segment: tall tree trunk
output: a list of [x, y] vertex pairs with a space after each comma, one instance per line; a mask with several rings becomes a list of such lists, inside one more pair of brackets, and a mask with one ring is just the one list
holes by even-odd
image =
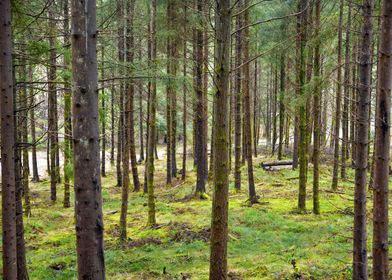
[[[186, 170], [187, 150], [187, 96], [186, 78], [187, 76], [187, 65], [186, 67], [187, 61], [186, 62], [187, 54], [187, 42], [185, 38], [184, 37], [183, 44], [183, 75], [184, 79], [183, 88], [183, 148], [182, 169], [182, 180], [185, 180], [186, 176]], [[185, 3], [183, 7], [184, 11], [184, 22], [185, 20], [184, 29], [184, 34], [186, 34], [187, 30], [187, 6]]]
[[[30, 122], [32, 150], [31, 152], [32, 156], [32, 181], [35, 182], [39, 182], [40, 180], [38, 172], [37, 154], [36, 141], [35, 112], [34, 107], [35, 103], [34, 90], [31, 86], [30, 89], [30, 94], [29, 98], [31, 99], [30, 104]], [[29, 68], [29, 81], [32, 82], [33, 78], [33, 69], [31, 65]]]
[[278, 159], [281, 160], [282, 158], [283, 145], [284, 129], [285, 110], [284, 99], [285, 93], [284, 95], [285, 87], [285, 78], [286, 80], [285, 73], [285, 59], [284, 54], [281, 54], [280, 69], [280, 84], [279, 105], [279, 134], [278, 155]]
[[320, 35], [320, 20], [321, 0], [316, 0], [315, 19], [315, 37], [317, 41], [314, 52], [314, 73], [316, 80], [317, 78], [313, 100], [313, 113], [314, 119], [313, 140], [314, 144], [313, 145], [313, 213], [317, 215], [320, 214], [319, 187], [319, 169], [320, 147], [320, 136], [321, 118], [320, 114], [321, 108], [321, 96], [322, 92], [321, 85], [321, 62], [320, 51], [321, 45], [319, 37]]
[[[64, 199], [63, 206], [66, 208], [70, 207], [70, 189], [71, 185], [70, 182], [72, 178], [72, 170], [73, 166], [72, 157], [72, 120], [71, 116], [72, 104], [72, 96], [71, 89], [69, 84], [70, 80], [68, 76], [65, 76], [64, 83], [65, 81], [64, 102], [64, 168]], [[69, 13], [68, 0], [63, 0], [63, 13], [64, 17], [63, 26], [65, 36], [64, 37], [64, 44], [69, 46]], [[71, 62], [67, 56], [64, 56], [64, 63], [68, 70], [71, 66]]]
[[[140, 154], [140, 162], [142, 162], [145, 160], [144, 151], [144, 135], [143, 124], [144, 120], [143, 109], [143, 87], [142, 85], [139, 81], [137, 84], [139, 95], [139, 134]], [[142, 48], [142, 41], [140, 38], [139, 43], [140, 41], [138, 56], [139, 62], [143, 61], [142, 60], [142, 52], [141, 54]]]
[[336, 103], [335, 108], [336, 112], [335, 117], [335, 122], [333, 139], [334, 143], [334, 155], [333, 168], [332, 189], [336, 191], [338, 184], [339, 158], [339, 145], [340, 141], [339, 136], [340, 131], [341, 113], [341, 106], [342, 84], [342, 71], [341, 67], [342, 63], [342, 38], [343, 18], [344, 0], [340, 0], [339, 24], [338, 25], [338, 45], [337, 62], [338, 66], [337, 71], [337, 84]]
[[110, 104], [111, 124], [111, 142], [110, 159], [110, 163], [112, 167], [114, 164], [114, 155], [115, 139], [115, 126], [114, 107], [114, 102], [115, 90], [114, 81], [112, 81], [111, 86], [110, 98], [111, 98]]
[[[235, 106], [234, 119], [235, 117], [234, 125], [234, 129], [235, 133], [234, 137], [235, 167], [234, 165], [235, 188], [237, 190], [241, 190], [241, 131], [242, 127], [241, 126], [241, 101], [242, 97], [241, 90], [241, 69], [237, 68], [242, 64], [242, 31], [237, 31], [235, 38], [235, 68], [236, 68], [234, 84], [234, 102]], [[238, 15], [236, 19], [236, 29], [240, 29], [242, 26], [242, 15]], [[242, 7], [242, 0], [239, 0], [237, 4], [239, 11]]]
[[374, 178], [374, 188], [373, 199], [374, 203], [373, 218], [373, 279], [389, 279], [388, 258], [388, 183], [389, 175], [390, 153], [390, 105], [392, 77], [392, 63], [391, 59], [392, 45], [392, 1], [383, 1], [380, 46], [379, 52], [378, 93], [377, 106], [376, 129], [375, 169]]
[[346, 179], [346, 160], [348, 148], [348, 131], [349, 133], [348, 124], [348, 110], [350, 95], [350, 52], [350, 40], [351, 18], [351, 5], [348, 1], [348, 11], [346, 28], [345, 49], [344, 87], [343, 109], [342, 114], [342, 127], [343, 135], [341, 151], [341, 177], [343, 180]]
[[[105, 91], [105, 82], [103, 81], [101, 85], [102, 88], [101, 93], [101, 112], [102, 110], [101, 118], [102, 116], [101, 123], [102, 130], [101, 145], [101, 173], [102, 177], [106, 177], [106, 109], [105, 98], [106, 100]], [[105, 57], [104, 56], [105, 51], [103, 38], [102, 37], [101, 48], [101, 79], [104, 80], [105, 76], [104, 61]]]
[[56, 190], [57, 176], [56, 170], [57, 170], [56, 160], [57, 142], [56, 143], [57, 137], [57, 129], [56, 108], [57, 91], [56, 86], [56, 50], [55, 46], [56, 36], [55, 34], [56, 24], [53, 12], [54, 8], [54, 2], [48, 10], [48, 14], [49, 44], [50, 51], [49, 56], [50, 56], [48, 74], [48, 130], [48, 134], [50, 146], [50, 197], [51, 201], [55, 202], [57, 198]]
[[254, 62], [254, 77], [253, 100], [253, 144], [254, 156], [257, 157], [257, 150], [259, 139], [259, 130], [260, 126], [259, 121], [260, 121], [260, 117], [259, 112], [260, 114], [259, 105], [259, 103], [260, 105], [258, 93], [259, 93], [258, 88], [258, 62], [257, 58]]
[[[196, 66], [196, 122], [195, 138], [196, 144], [197, 166], [197, 172], [196, 191], [195, 195], [201, 198], [205, 197], [207, 177], [206, 156], [207, 158], [206, 149], [206, 139], [205, 130], [206, 122], [204, 105], [205, 93], [203, 89], [203, 32], [199, 27], [196, 31], [196, 51], [197, 55]], [[198, 16], [201, 17], [203, 9], [203, 0], [197, 0], [197, 6]]]
[[[129, 143], [128, 149], [124, 149], [124, 152], [129, 153], [131, 164], [132, 174], [134, 187], [134, 191], [140, 191], [140, 184], [138, 174], [137, 166], [134, 130], [135, 123], [134, 122], [134, 84], [131, 80], [127, 84], [127, 98], [128, 124], [126, 125], [128, 130]], [[135, 0], [131, 0], [127, 2], [127, 9], [128, 13], [127, 20], [127, 31], [126, 44], [127, 54], [126, 58], [128, 64], [132, 65], [134, 62], [134, 41], [133, 26], [134, 18]], [[132, 76], [132, 70], [130, 70], [131, 74]]]
[[[300, 135], [299, 154], [299, 184], [298, 207], [299, 211], [306, 211], [306, 194], [307, 174], [308, 152], [306, 143], [307, 141], [306, 110], [305, 104], [301, 104], [299, 108], [299, 131]], [[305, 50], [306, 46], [307, 18], [308, 12], [304, 10], [306, 10], [309, 4], [308, 0], [300, 0], [299, 11], [302, 11], [300, 18], [300, 35], [299, 33], [300, 41], [299, 72], [299, 93], [302, 98], [305, 96], [305, 73], [306, 75], [305, 66], [306, 57]]]
[[367, 264], [367, 242], [366, 219], [367, 212], [366, 205], [366, 183], [368, 167], [368, 144], [369, 116], [369, 100], [371, 87], [372, 47], [372, 43], [373, 29], [372, 25], [373, 9], [374, 4], [373, 0], [363, 0], [363, 12], [364, 22], [362, 28], [362, 37], [360, 57], [359, 62], [359, 77], [360, 81], [358, 91], [358, 101], [357, 120], [355, 145], [356, 143], [355, 180], [354, 218], [353, 245], [353, 279], [368, 279]]
[[210, 279], [226, 279], [227, 275], [227, 250], [228, 228], [228, 187], [229, 183], [228, 178], [229, 167], [228, 136], [228, 111], [229, 91], [230, 39], [230, 26], [231, 16], [230, 1], [226, 0], [216, 0], [215, 30], [215, 54], [214, 58], [215, 72], [215, 80], [214, 85], [216, 85], [215, 94], [216, 109], [214, 126], [216, 134], [215, 149], [214, 174], [214, 191], [212, 207], [211, 229], [210, 264]]
[[[253, 162], [252, 155], [253, 157], [252, 146], [251, 118], [250, 93], [249, 85], [250, 81], [250, 65], [251, 64], [247, 63], [243, 67], [244, 81], [243, 85], [244, 105], [244, 114], [245, 112], [244, 122], [245, 134], [246, 158], [248, 174], [249, 196], [249, 202], [252, 204], [259, 202], [256, 195], [255, 187], [253, 169]], [[244, 44], [243, 59], [246, 63], [249, 60], [249, 28], [244, 28]], [[244, 13], [244, 24], [246, 27], [249, 23], [249, 10], [247, 9]], [[249, 3], [249, 0], [244, 0], [245, 7], [248, 7]]]
[[16, 211], [15, 200], [16, 196], [15, 175], [15, 134], [14, 111], [12, 55], [11, 7], [11, 4], [9, 0], [0, 1], [0, 14], [2, 15], [0, 25], [0, 42], [2, 42], [2, 50], [0, 53], [0, 81], [1, 93], [0, 97], [1, 131], [1, 170], [2, 174], [1, 178], [2, 186], [2, 216], [3, 268], [3, 275], [4, 279], [17, 279], [17, 266], [16, 221]]
[[153, 73], [153, 77], [150, 84], [150, 99], [149, 130], [148, 145], [147, 168], [147, 178], [148, 200], [148, 225], [153, 226], [156, 224], [155, 209], [154, 184], [154, 150], [156, 138], [156, 94], [156, 71], [157, 63], [156, 59], [157, 55], [156, 50], [157, 49], [156, 42], [156, 0], [150, 0], [150, 20], [149, 24], [150, 28], [150, 35], [149, 39], [150, 43], [150, 48], [151, 65]]
[[101, 191], [99, 141], [98, 98], [98, 75], [96, 53], [97, 32], [96, 23], [96, 0], [91, 0], [85, 3], [76, 0], [72, 0], [72, 34], [71, 39], [72, 52], [73, 94], [73, 130], [74, 152], [74, 170], [76, 233], [77, 237], [78, 279], [105, 279], [105, 273], [103, 239], [102, 200]]

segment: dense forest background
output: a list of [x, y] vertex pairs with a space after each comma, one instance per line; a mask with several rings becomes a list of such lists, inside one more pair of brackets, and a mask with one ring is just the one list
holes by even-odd
[[392, 75], [392, 0], [83, 0], [0, 0], [0, 73], [3, 275], [5, 279], [214, 279], [390, 279], [388, 251], [389, 247], [390, 102]]

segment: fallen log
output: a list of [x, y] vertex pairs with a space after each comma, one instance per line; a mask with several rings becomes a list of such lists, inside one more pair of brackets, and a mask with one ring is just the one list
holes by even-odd
[[293, 162], [292, 160], [281, 160], [279, 161], [263, 162], [261, 163], [261, 167], [266, 170], [271, 170], [275, 167], [292, 166]]

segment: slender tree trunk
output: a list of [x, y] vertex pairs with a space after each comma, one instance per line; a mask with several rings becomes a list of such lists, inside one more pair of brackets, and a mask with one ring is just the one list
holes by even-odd
[[104, 262], [102, 206], [100, 171], [98, 103], [98, 75], [96, 53], [97, 32], [96, 25], [96, 0], [91, 0], [85, 3], [76, 0], [72, 0], [72, 34], [71, 38], [72, 54], [72, 69], [74, 85], [73, 90], [73, 130], [74, 152], [74, 171], [76, 232], [77, 237], [78, 279], [105, 279], [105, 267]]
[[258, 81], [258, 60], [255, 60], [254, 65], [254, 87], [253, 91], [254, 95], [253, 110], [253, 144], [254, 156], [257, 157], [257, 151], [259, 136], [259, 126], [260, 128], [259, 122], [260, 118], [259, 114], [259, 110]]
[[[235, 133], [234, 137], [235, 155], [235, 166], [234, 168], [235, 186], [236, 191], [241, 189], [241, 131], [242, 127], [241, 126], [241, 101], [242, 97], [241, 90], [241, 70], [240, 68], [235, 71], [234, 90], [234, 103], [235, 109], [234, 116], [235, 120], [234, 125], [235, 125], [234, 129]], [[236, 34], [235, 57], [235, 68], [237, 68], [241, 65], [242, 61], [242, 31], [238, 31]], [[236, 18], [236, 29], [240, 29], [242, 26], [242, 15], [238, 15]], [[242, 7], [242, 0], [239, 0], [237, 6], [240, 11]]]
[[57, 198], [56, 190], [57, 176], [56, 172], [57, 168], [56, 161], [57, 141], [56, 143], [57, 138], [56, 133], [57, 135], [56, 126], [57, 128], [56, 109], [57, 90], [56, 87], [56, 54], [55, 41], [56, 39], [55, 34], [56, 24], [53, 12], [54, 7], [52, 2], [52, 6], [48, 10], [48, 16], [49, 20], [48, 24], [49, 32], [50, 63], [48, 71], [48, 117], [48, 132], [50, 147], [50, 197], [51, 201], [55, 202]]
[[[187, 64], [186, 58], [187, 52], [187, 42], [185, 38], [184, 37], [183, 44], [183, 75], [184, 79], [183, 88], [183, 148], [182, 169], [182, 180], [185, 180], [186, 176], [186, 170], [187, 150], [187, 91], [186, 82], [187, 72], [187, 68], [186, 64]], [[184, 11], [184, 22], [185, 20], [184, 29], [184, 34], [186, 34], [187, 30], [187, 6], [185, 3], [183, 7]]]
[[[196, 31], [196, 51], [197, 55], [196, 66], [196, 121], [195, 139], [196, 143], [197, 167], [196, 195], [197, 197], [204, 198], [206, 190], [207, 175], [206, 171], [207, 169], [205, 165], [206, 163], [206, 139], [205, 130], [206, 122], [204, 105], [205, 93], [203, 89], [203, 32], [199, 27]], [[203, 0], [197, 0], [197, 9], [199, 17], [203, 16], [202, 15], [203, 7]]]
[[332, 189], [336, 191], [338, 184], [339, 158], [339, 145], [340, 141], [339, 136], [340, 131], [341, 113], [341, 105], [342, 83], [342, 71], [341, 67], [342, 63], [342, 38], [343, 18], [344, 0], [340, 0], [339, 24], [338, 27], [338, 45], [337, 62], [338, 66], [337, 71], [337, 82], [336, 103], [335, 108], [336, 112], [335, 119], [334, 136], [333, 134], [334, 140], [334, 157], [333, 168]]
[[392, 1], [383, 1], [381, 31], [379, 55], [378, 92], [376, 126], [375, 172], [374, 175], [374, 184], [373, 203], [374, 207], [373, 214], [373, 279], [382, 280], [389, 278], [388, 239], [388, 183], [389, 175], [390, 153], [390, 105], [392, 77], [392, 63], [391, 59], [392, 45]]
[[[308, 152], [306, 143], [307, 141], [306, 110], [305, 104], [301, 104], [299, 110], [299, 127], [300, 139], [301, 141], [299, 145], [299, 187], [298, 204], [298, 208], [301, 212], [306, 210], [306, 194], [307, 174]], [[300, 18], [300, 35], [300, 44], [299, 71], [299, 86], [300, 96], [303, 97], [305, 96], [305, 73], [306, 75], [305, 66], [306, 56], [305, 52], [307, 36], [306, 34], [307, 30], [307, 12], [302, 12]], [[299, 11], [304, 11], [308, 6], [308, 0], [301, 0], [299, 7]]]
[[111, 99], [110, 109], [111, 119], [111, 142], [110, 159], [110, 163], [112, 167], [114, 164], [114, 159], [115, 135], [115, 130], [114, 103], [115, 89], [114, 80], [111, 84], [111, 91], [110, 95]]
[[279, 134], [278, 155], [278, 159], [281, 160], [282, 158], [283, 145], [284, 129], [285, 110], [284, 99], [285, 93], [284, 95], [285, 87], [285, 78], [286, 80], [285, 73], [285, 59], [284, 54], [281, 54], [280, 69], [280, 84], [279, 105]]
[[[128, 132], [128, 149], [124, 149], [124, 153], [129, 153], [131, 164], [132, 174], [134, 187], [134, 191], [140, 191], [140, 184], [138, 174], [137, 166], [134, 130], [135, 123], [134, 122], [134, 83], [131, 81], [127, 83], [127, 100], [128, 122], [127, 126]], [[134, 62], [134, 41], [133, 26], [134, 18], [135, 0], [127, 1], [127, 10], [129, 14], [127, 16], [127, 33], [126, 44], [127, 54], [126, 58], [128, 64], [132, 65]]]
[[[38, 172], [37, 156], [36, 141], [36, 133], [35, 120], [35, 116], [34, 103], [35, 105], [34, 89], [30, 87], [30, 100], [31, 98], [30, 107], [30, 124], [31, 132], [30, 130], [31, 136], [32, 150], [31, 155], [32, 153], [32, 181], [35, 182], [39, 182], [40, 180]], [[33, 78], [33, 69], [31, 65], [29, 68], [29, 81], [32, 82]]]
[[[73, 166], [72, 157], [72, 120], [71, 116], [72, 104], [72, 97], [71, 88], [69, 87], [70, 79], [66, 75], [64, 81], [65, 82], [64, 101], [64, 168], [64, 199], [63, 206], [66, 208], [70, 207], [70, 190], [71, 184], [70, 182], [73, 176], [72, 171]], [[64, 15], [63, 27], [65, 36], [64, 37], [64, 44], [69, 46], [69, 13], [68, 0], [63, 0], [63, 17]], [[64, 63], [68, 69], [71, 68], [71, 62], [67, 56], [64, 56]]]
[[[106, 106], [105, 102], [106, 98], [105, 93], [105, 82], [102, 82], [101, 87], [102, 87], [101, 94], [101, 103], [102, 117], [101, 124], [102, 130], [101, 145], [102, 143], [101, 150], [101, 173], [102, 177], [106, 177]], [[104, 62], [105, 57], [104, 56], [105, 51], [103, 39], [102, 37], [101, 48], [101, 78], [103, 81], [105, 77], [105, 73], [104, 68], [105, 67]]]
[[229, 183], [227, 175], [229, 171], [228, 135], [228, 104], [229, 86], [230, 36], [230, 22], [231, 16], [230, 1], [226, 0], [216, 0], [215, 30], [215, 54], [214, 58], [215, 72], [215, 80], [214, 85], [216, 85], [215, 94], [216, 109], [215, 116], [215, 123], [214, 123], [216, 135], [214, 170], [214, 191], [212, 207], [210, 259], [210, 279], [227, 279], [227, 250], [228, 228], [228, 187]]
[[147, 178], [148, 200], [148, 225], [153, 227], [156, 223], [155, 210], [154, 183], [154, 151], [156, 136], [155, 137], [156, 131], [156, 76], [156, 60], [157, 56], [156, 49], [157, 49], [156, 42], [156, 0], [150, 0], [150, 20], [149, 24], [150, 28], [150, 48], [151, 65], [153, 72], [153, 77], [150, 84], [150, 104], [149, 127], [148, 147], [147, 166]]
[[3, 266], [3, 275], [4, 279], [17, 279], [17, 266], [16, 211], [15, 200], [16, 196], [15, 175], [15, 137], [14, 108], [13, 85], [12, 52], [11, 9], [11, 4], [9, 0], [0, 1], [0, 14], [2, 15], [0, 25], [0, 42], [2, 42], [2, 50], [0, 53], [0, 81], [1, 93], [0, 97], [1, 131], [1, 170], [2, 174], [1, 178], [2, 186], [2, 234], [3, 250], [2, 254]]
[[346, 28], [345, 51], [345, 57], [344, 80], [344, 98], [343, 102], [342, 123], [342, 127], [343, 135], [341, 153], [341, 177], [343, 180], [346, 179], [346, 159], [348, 148], [348, 131], [349, 133], [348, 126], [348, 110], [350, 94], [350, 40], [351, 18], [351, 5], [348, 1], [348, 11]]
[[322, 92], [321, 85], [321, 62], [320, 51], [321, 45], [319, 37], [320, 35], [320, 20], [321, 0], [316, 0], [315, 19], [315, 37], [317, 41], [314, 52], [314, 73], [316, 80], [317, 78], [313, 100], [313, 114], [314, 118], [313, 141], [314, 142], [313, 149], [313, 213], [317, 215], [320, 214], [319, 187], [319, 169], [320, 147], [320, 136], [321, 118], [320, 114], [321, 108], [321, 96]]
[[374, 4], [372, 0], [363, 0], [363, 12], [364, 22], [362, 28], [362, 32], [361, 53], [359, 61], [359, 77], [360, 81], [358, 91], [358, 107], [356, 137], [355, 142], [356, 143], [355, 180], [354, 218], [354, 227], [353, 236], [354, 240], [353, 247], [353, 279], [368, 279], [367, 264], [367, 242], [366, 219], [367, 212], [366, 205], [366, 184], [368, 165], [368, 148], [369, 110], [369, 102], [371, 82], [372, 41], [373, 31], [372, 23], [373, 9]]
[[[253, 170], [252, 147], [251, 117], [250, 94], [249, 84], [250, 82], [250, 66], [248, 62], [243, 68], [244, 80], [243, 86], [244, 100], [244, 111], [245, 115], [244, 120], [245, 136], [246, 154], [245, 152], [246, 157], [248, 174], [249, 196], [249, 203], [253, 204], [258, 202], [258, 199], [256, 195]], [[249, 27], [244, 30], [244, 42], [243, 61], [249, 61]], [[244, 11], [244, 24], [245, 26], [249, 24], [249, 10]], [[249, 0], [244, 0], [244, 6], [247, 7], [249, 6]]]

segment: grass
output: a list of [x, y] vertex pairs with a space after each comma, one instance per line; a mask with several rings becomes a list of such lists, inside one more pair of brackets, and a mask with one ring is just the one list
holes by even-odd
[[[242, 190], [236, 193], [230, 185], [228, 264], [231, 279], [351, 279], [351, 265], [353, 210], [353, 170], [348, 170], [348, 181], [340, 182], [338, 193], [330, 193], [331, 168], [326, 166], [321, 167], [320, 185], [321, 189], [321, 216], [311, 214], [311, 197], [312, 169], [309, 173], [307, 205], [308, 213], [300, 214], [296, 212], [298, 188], [298, 172], [289, 170], [267, 172], [258, 167], [260, 159], [255, 159], [255, 179], [257, 192], [261, 203], [251, 207], [246, 203], [247, 193], [246, 169], [244, 167]], [[186, 182], [177, 181], [171, 186], [165, 186], [165, 160], [157, 161], [156, 171], [157, 221], [160, 226], [156, 229], [146, 228], [147, 217], [146, 198], [142, 193], [130, 192], [128, 218], [128, 239], [125, 245], [118, 242], [118, 229], [121, 200], [121, 189], [115, 186], [114, 172], [108, 172], [108, 176], [102, 179], [103, 191], [103, 206], [105, 230], [105, 255], [107, 279], [208, 279], [209, 263], [209, 233], [211, 209], [211, 199], [206, 200], [186, 199], [194, 190], [195, 180], [195, 173], [189, 170]], [[58, 201], [53, 205], [49, 200], [49, 185], [47, 181], [30, 185], [32, 196], [32, 216], [25, 220], [28, 271], [31, 279], [47, 280], [52, 279], [76, 279], [76, 261], [73, 208], [66, 209], [62, 208], [62, 185], [58, 186]], [[371, 252], [371, 228], [369, 227], [369, 252]], [[371, 210], [371, 193], [369, 193], [369, 215]], [[210, 186], [208, 195], [212, 197]], [[139, 172], [143, 172], [140, 165]]]

